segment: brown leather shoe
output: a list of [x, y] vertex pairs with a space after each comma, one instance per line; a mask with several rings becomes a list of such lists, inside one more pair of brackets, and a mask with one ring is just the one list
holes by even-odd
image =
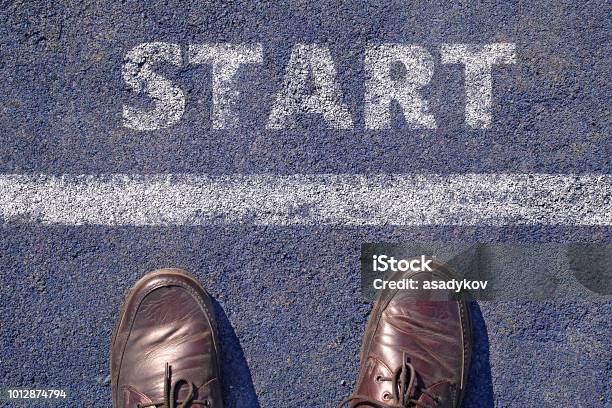
[[[342, 402], [339, 408], [350, 402], [352, 407], [383, 407], [460, 407], [462, 400], [470, 364], [472, 346], [471, 335], [471, 324], [466, 302], [463, 297], [444, 290], [427, 291], [421, 290], [385, 290], [380, 291], [373, 307], [364, 338], [360, 357], [361, 367], [354, 394]], [[419, 281], [432, 280], [448, 280], [454, 277], [452, 272], [441, 263], [431, 262], [432, 272], [395, 272], [389, 279], [395, 280], [412, 278]]]
[[110, 356], [110, 366], [112, 382], [113, 404], [114, 408], [173, 407], [223, 407], [220, 373], [219, 344], [210, 298], [202, 286], [192, 276], [179, 269], [162, 269], [148, 274], [137, 282], [125, 300], [113, 337]]

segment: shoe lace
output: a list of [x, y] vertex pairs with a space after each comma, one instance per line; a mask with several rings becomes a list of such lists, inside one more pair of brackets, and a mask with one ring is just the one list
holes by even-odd
[[[356, 394], [350, 396], [344, 399], [336, 408], [341, 408], [351, 401], [357, 401], [368, 404], [375, 408], [408, 408], [412, 407], [429, 408], [435, 408], [429, 405], [421, 403], [414, 397], [414, 391], [417, 387], [416, 382], [416, 371], [413, 365], [406, 361], [404, 364], [396, 369], [391, 377], [378, 376], [376, 381], [391, 381], [393, 391], [390, 397], [391, 403], [383, 403], [373, 399], [368, 396]], [[440, 401], [439, 397], [430, 393], [426, 390], [418, 388], [421, 393], [427, 395], [434, 401], [437, 406]]]
[[[210, 406], [210, 400], [194, 400], [195, 385], [192, 382], [182, 378], [176, 380], [173, 384], [171, 381], [171, 367], [167, 362], [165, 366], [164, 385], [164, 400], [162, 401], [141, 404], [137, 404], [136, 408], [162, 408], [160, 407], [169, 408], [177, 408], [176, 403], [179, 404], [178, 408], [185, 408], [193, 404], [199, 404], [208, 407]], [[178, 400], [176, 396], [177, 392], [182, 384], [186, 384], [190, 387], [186, 399], [182, 400]]]

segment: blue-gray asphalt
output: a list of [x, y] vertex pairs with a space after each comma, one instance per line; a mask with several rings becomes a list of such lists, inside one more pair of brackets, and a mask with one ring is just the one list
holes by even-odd
[[[290, 2], [186, 1], [2, 2], [0, 13], [0, 173], [90, 174], [113, 173], [295, 174], [308, 173], [610, 173], [609, 74], [610, 5], [603, 1], [393, 2], [296, 1]], [[331, 407], [351, 392], [358, 370], [358, 352], [370, 306], [360, 293], [359, 251], [362, 241], [522, 242], [611, 241], [610, 227], [389, 227], [345, 228], [340, 226], [284, 227], [243, 225], [204, 227], [148, 227], [46, 226], [15, 223], [3, 224], [0, 240], [0, 387], [65, 388], [70, 396], [64, 406], [110, 407], [111, 401], [108, 360], [110, 336], [123, 295], [143, 273], [164, 266], [182, 267], [197, 275], [215, 298], [224, 354], [226, 402], [229, 407]], [[611, 304], [568, 299], [554, 302], [483, 302], [471, 305], [475, 323], [475, 353], [465, 406], [603, 407], [612, 404]], [[129, 92], [120, 75], [125, 53], [140, 42], [165, 41], [182, 45], [209, 42], [263, 43], [264, 64], [239, 71], [241, 98], [238, 130], [211, 130], [211, 71], [206, 67], [158, 68], [184, 89], [188, 99], [184, 117], [172, 128], [142, 133], [121, 127], [122, 104], [147, 103]], [[366, 131], [363, 125], [364, 51], [367, 44], [394, 42], [423, 45], [437, 62], [431, 83], [424, 91], [439, 128], [431, 131], [409, 129], [397, 114], [390, 131]], [[324, 43], [331, 49], [344, 97], [356, 125], [351, 131], [327, 130], [319, 117], [302, 117], [294, 131], [267, 131], [264, 126], [294, 43]], [[468, 130], [464, 123], [464, 92], [461, 66], [439, 64], [440, 44], [516, 42], [518, 64], [494, 68], [493, 123], [489, 130]]]

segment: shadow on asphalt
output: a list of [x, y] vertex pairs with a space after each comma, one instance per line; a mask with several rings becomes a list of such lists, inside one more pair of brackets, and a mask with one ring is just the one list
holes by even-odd
[[489, 358], [489, 340], [487, 328], [479, 306], [475, 300], [469, 303], [473, 326], [473, 353], [470, 372], [463, 407], [485, 408], [494, 407], [494, 400], [491, 370]]
[[226, 407], [234, 407], [239, 408], [244, 407], [261, 408], [253, 385], [252, 378], [245, 356], [239, 341], [221, 305], [214, 299], [212, 299], [213, 307], [218, 326], [219, 340], [221, 344], [222, 356], [224, 403]]

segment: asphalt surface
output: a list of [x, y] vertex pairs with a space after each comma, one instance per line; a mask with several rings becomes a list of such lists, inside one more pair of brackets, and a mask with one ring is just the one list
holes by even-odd
[[[604, 2], [401, 2], [198, 2], [192, 1], [138, 2], [27, 2], [2, 2], [0, 18], [0, 173], [13, 174], [193, 173], [198, 174], [554, 173], [610, 173], [609, 72], [609, 6]], [[521, 242], [612, 241], [610, 226], [479, 226], [429, 227], [257, 226], [248, 224], [183, 227], [46, 226], [12, 221], [3, 223], [0, 238], [0, 387], [65, 387], [71, 398], [67, 406], [110, 407], [108, 356], [110, 336], [123, 295], [143, 273], [164, 266], [182, 267], [197, 275], [215, 298], [223, 348], [228, 407], [331, 407], [351, 392], [358, 371], [358, 352], [370, 305], [360, 294], [359, 249], [363, 241]], [[611, 303], [570, 299], [552, 302], [483, 302], [473, 305], [476, 349], [465, 406], [606, 407], [612, 402]], [[185, 51], [190, 44], [208, 42], [261, 43], [265, 54], [261, 66], [238, 73], [241, 96], [237, 130], [211, 129], [211, 71], [204, 66], [160, 67], [164, 74], [179, 84], [188, 97], [184, 115], [175, 126], [145, 133], [122, 127], [122, 104], [147, 104], [128, 89], [122, 78], [123, 57], [133, 46], [150, 41], [176, 42]], [[367, 43], [416, 43], [431, 52], [435, 63], [434, 76], [424, 91], [437, 124], [437, 130], [413, 130], [396, 117], [389, 131], [367, 131], [363, 127], [364, 53]], [[293, 131], [266, 130], [266, 122], [294, 43], [325, 43], [333, 57], [344, 99], [355, 124], [352, 130], [328, 130], [318, 117], [301, 117]], [[493, 70], [493, 125], [487, 130], [469, 130], [464, 125], [464, 88], [460, 66], [440, 64], [439, 46], [454, 43], [516, 42], [517, 63]]]

